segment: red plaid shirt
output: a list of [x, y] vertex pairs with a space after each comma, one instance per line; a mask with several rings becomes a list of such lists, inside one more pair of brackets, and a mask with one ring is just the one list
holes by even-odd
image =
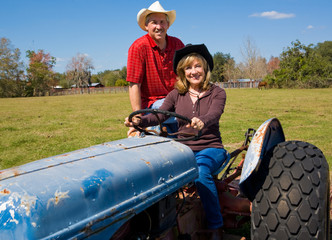
[[141, 83], [141, 99], [142, 109], [148, 107], [157, 100], [165, 97], [174, 87], [176, 80], [176, 76], [173, 70], [173, 58], [175, 51], [184, 47], [184, 44], [178, 38], [172, 37], [167, 35], [167, 45], [165, 50], [161, 51], [160, 49], [151, 37], [147, 34], [146, 34], [135, 41], [128, 50], [127, 71], [127, 82]]

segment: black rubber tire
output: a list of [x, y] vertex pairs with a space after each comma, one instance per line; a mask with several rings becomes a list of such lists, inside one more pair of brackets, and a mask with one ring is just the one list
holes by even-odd
[[322, 152], [312, 144], [300, 141], [289, 141], [278, 144], [264, 159], [266, 165], [262, 165], [259, 171], [265, 171], [265, 178], [264, 183], [256, 195], [252, 203], [251, 224], [251, 239], [270, 239], [280, 240], [293, 239], [320, 239], [324, 240], [329, 239], [329, 209], [330, 205], [329, 198], [329, 168], [326, 160]]

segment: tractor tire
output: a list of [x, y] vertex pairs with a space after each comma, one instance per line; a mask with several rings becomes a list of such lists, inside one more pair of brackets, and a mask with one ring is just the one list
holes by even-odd
[[262, 171], [264, 176], [264, 183], [256, 195], [252, 203], [251, 224], [251, 239], [258, 240], [273, 239], [277, 240], [296, 239], [318, 239], [324, 240], [329, 239], [330, 223], [329, 209], [330, 205], [329, 198], [329, 168], [326, 160], [322, 152], [312, 144], [300, 141], [287, 141], [279, 144], [266, 155], [258, 171]]

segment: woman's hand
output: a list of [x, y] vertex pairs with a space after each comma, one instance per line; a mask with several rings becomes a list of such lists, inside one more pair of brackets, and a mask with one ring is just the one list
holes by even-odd
[[139, 116], [135, 116], [132, 118], [132, 122], [129, 122], [129, 117], [125, 118], [124, 125], [127, 127], [129, 127], [129, 129], [127, 133], [128, 138], [129, 137], [137, 135], [136, 132], [137, 130], [132, 126], [137, 125], [139, 125], [141, 121], [141, 118]]
[[189, 124], [185, 127], [190, 127], [190, 126], [194, 128], [195, 129], [199, 130], [199, 132], [202, 128], [203, 130], [204, 124], [199, 118], [194, 117], [194, 118], [191, 119], [191, 124]]

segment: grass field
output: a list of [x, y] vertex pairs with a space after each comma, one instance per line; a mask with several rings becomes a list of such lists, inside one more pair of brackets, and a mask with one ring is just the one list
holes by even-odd
[[[123, 125], [124, 118], [130, 114], [131, 110], [127, 92], [126, 93], [108, 94], [79, 95], [52, 97], [24, 98], [0, 99], [0, 170], [43, 158], [118, 139], [125, 138], [127, 129]], [[227, 89], [227, 102], [225, 111], [220, 121], [223, 140], [225, 147], [230, 151], [240, 146], [244, 138], [245, 131], [250, 127], [257, 129], [267, 119], [277, 117], [281, 122], [287, 140], [300, 140], [309, 142], [320, 148], [328, 160], [331, 169], [332, 164], [332, 88], [328, 89], [307, 89], [303, 90], [277, 89], [262, 90], [252, 89]]]

